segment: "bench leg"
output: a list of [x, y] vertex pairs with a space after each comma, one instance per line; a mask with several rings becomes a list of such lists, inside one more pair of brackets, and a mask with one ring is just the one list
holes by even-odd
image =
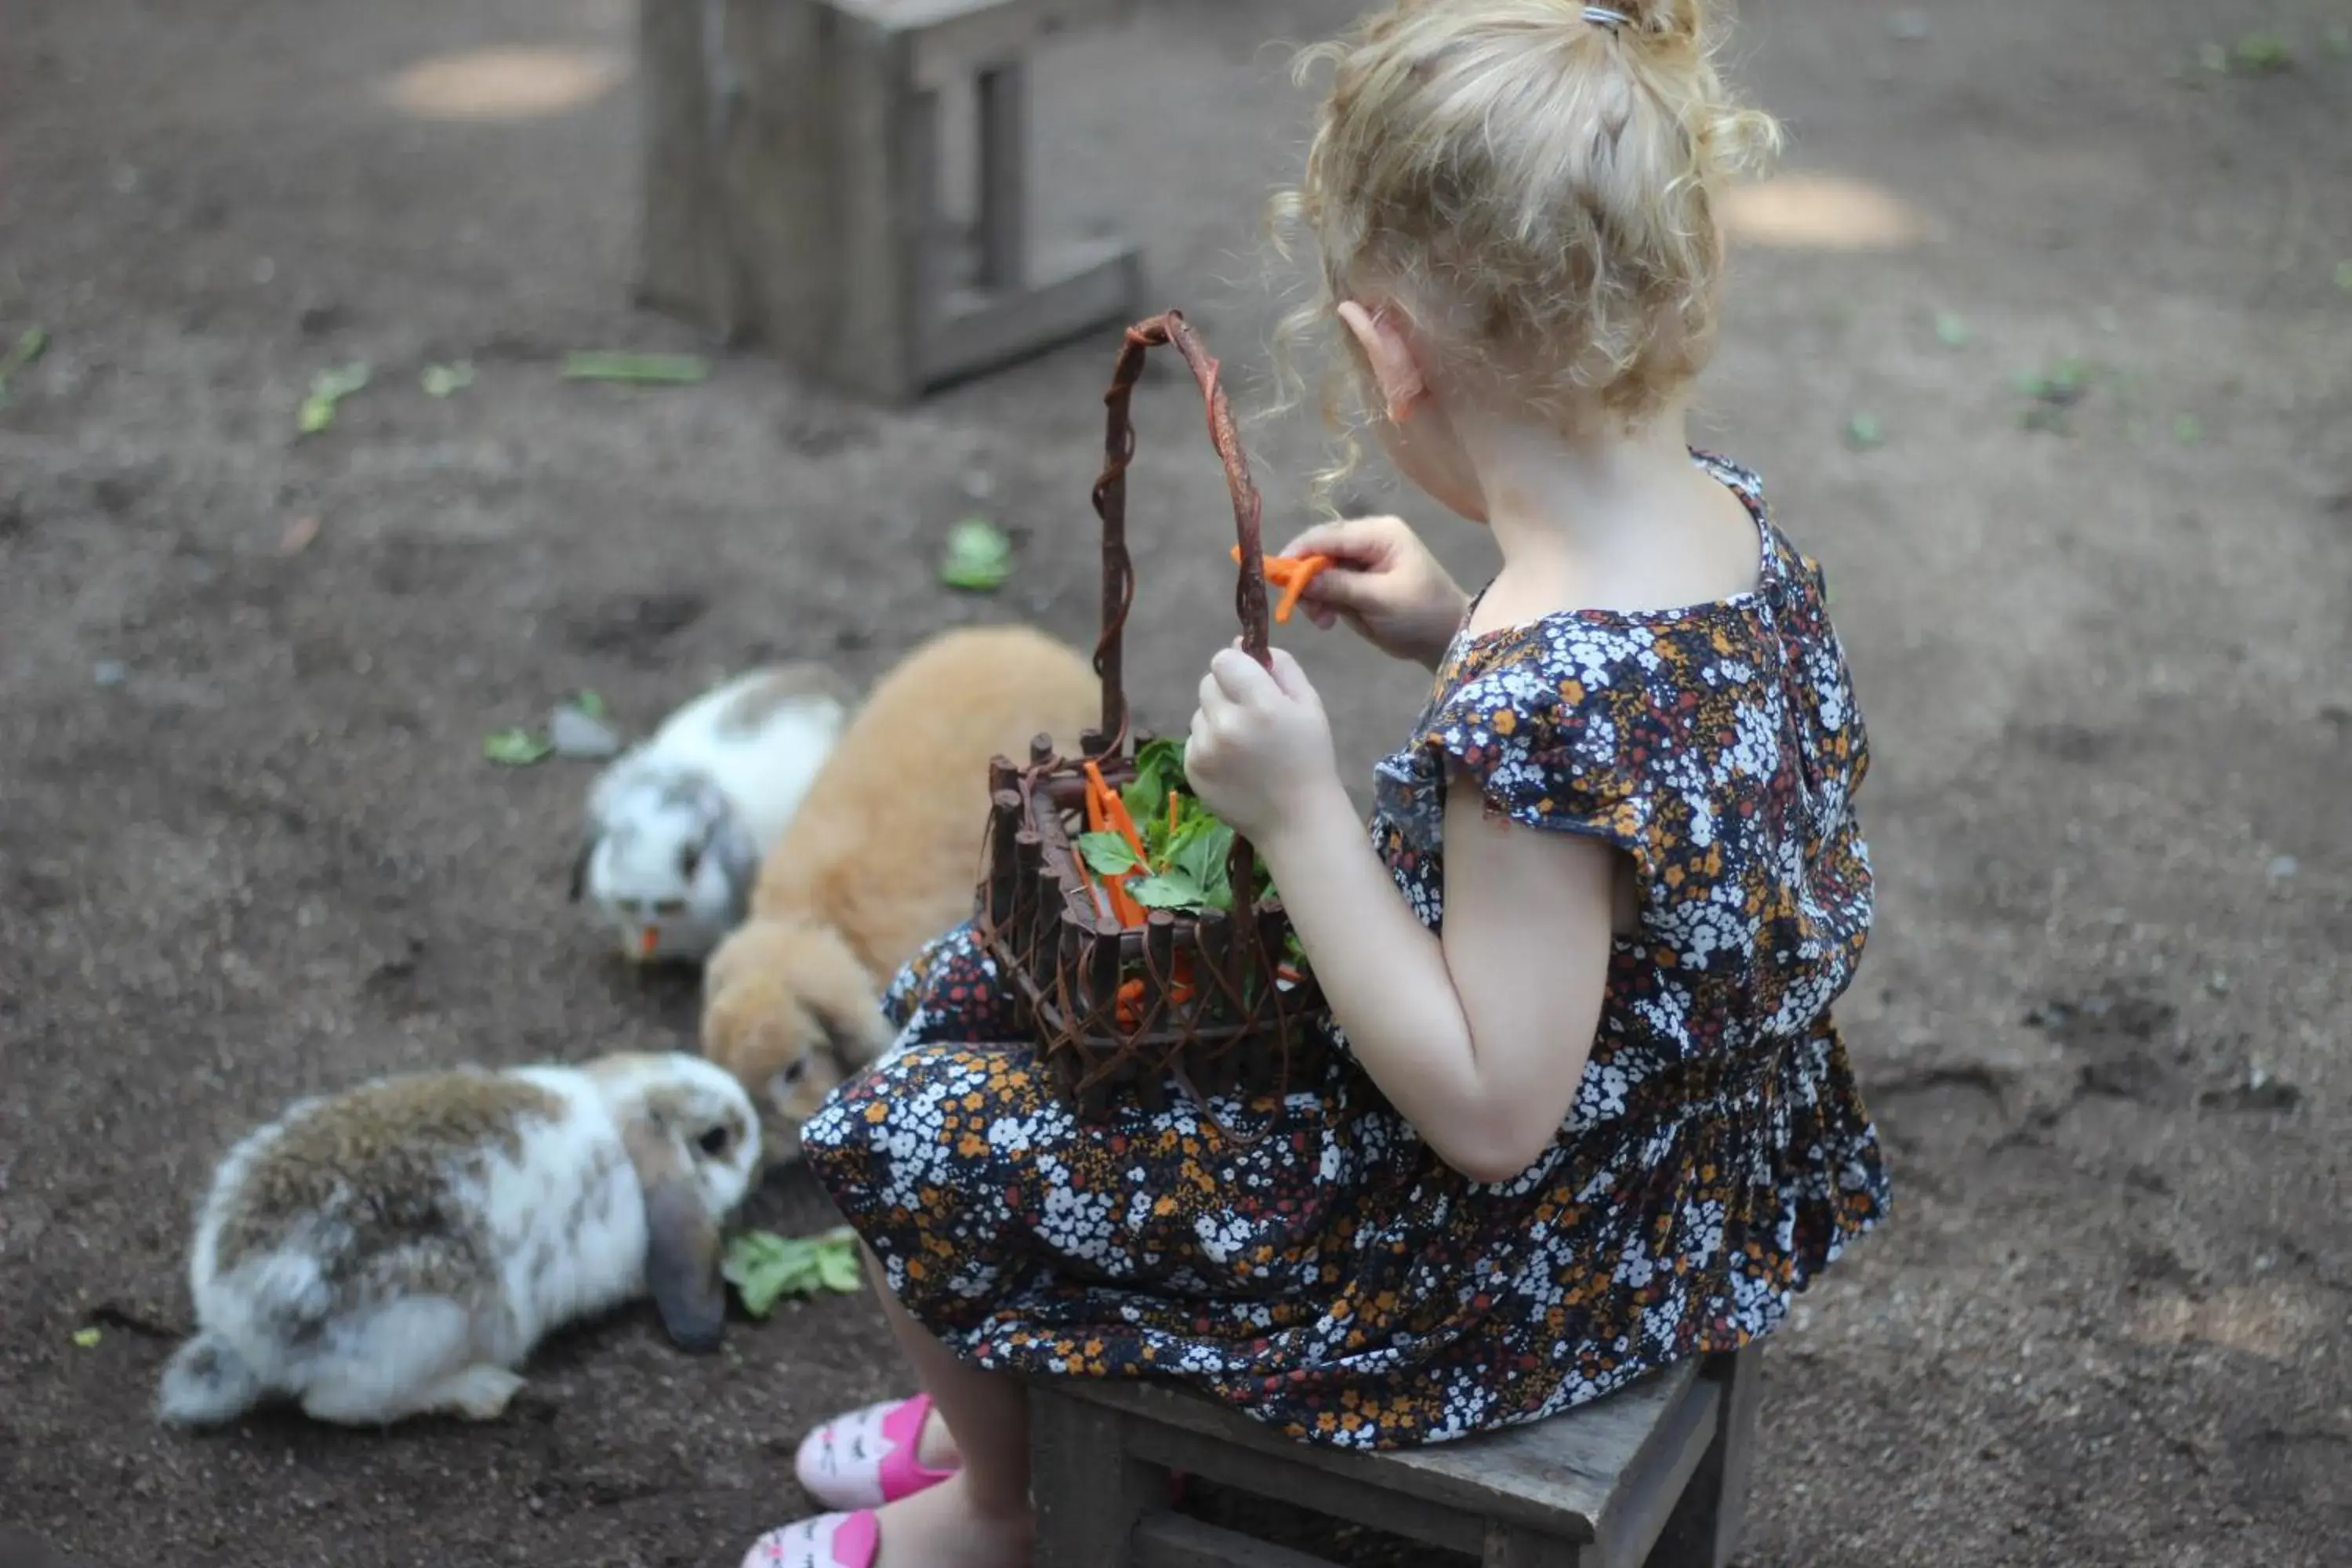
[[1486, 1528], [1480, 1568], [1602, 1568], [1597, 1549], [1574, 1543], [1529, 1529], [1490, 1523]]
[[1743, 1350], [1710, 1357], [1701, 1373], [1722, 1384], [1720, 1412], [1716, 1434], [1648, 1558], [1646, 1568], [1727, 1568], [1744, 1527], [1760, 1392], [1761, 1344], [1752, 1342]]
[[1123, 1420], [1114, 1413], [1036, 1387], [1030, 1394], [1032, 1495], [1036, 1511], [1036, 1568], [1130, 1568], [1134, 1529], [1148, 1510], [1165, 1504], [1168, 1482], [1165, 1471], [1133, 1458], [1127, 1452]]

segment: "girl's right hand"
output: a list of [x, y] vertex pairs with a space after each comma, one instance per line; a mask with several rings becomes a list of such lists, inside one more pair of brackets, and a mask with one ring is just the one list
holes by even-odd
[[1466, 613], [1468, 596], [1403, 520], [1393, 516], [1372, 516], [1320, 524], [1296, 538], [1278, 553], [1290, 558], [1319, 553], [1330, 558], [1331, 565], [1313, 579], [1299, 602], [1314, 624], [1327, 630], [1340, 619], [1385, 653], [1434, 668], [1442, 660]]

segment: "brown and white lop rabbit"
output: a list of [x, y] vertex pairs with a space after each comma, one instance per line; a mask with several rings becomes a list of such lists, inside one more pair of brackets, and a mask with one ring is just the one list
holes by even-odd
[[798, 1158], [800, 1127], [840, 1082], [879, 1058], [894, 1038], [880, 999], [891, 977], [929, 942], [973, 914], [988, 806], [988, 764], [997, 756], [1025, 762], [1032, 740], [1044, 733], [1067, 754], [1099, 718], [1099, 682], [1084, 655], [1031, 627], [1007, 626], [949, 631], [915, 648], [874, 688], [838, 740], [785, 833], [762, 863], [748, 921], [719, 947], [706, 964], [701, 1042], [704, 1056], [730, 1071], [763, 1110], [772, 1162]]

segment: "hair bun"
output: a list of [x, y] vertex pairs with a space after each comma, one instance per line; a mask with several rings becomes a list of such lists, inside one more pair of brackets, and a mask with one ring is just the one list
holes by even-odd
[[1612, 18], [1622, 17], [1624, 30], [1679, 42], [1698, 42], [1707, 31], [1708, 0], [1608, 0], [1604, 3], [1582, 6], [1587, 19], [1603, 26], [1617, 26]]

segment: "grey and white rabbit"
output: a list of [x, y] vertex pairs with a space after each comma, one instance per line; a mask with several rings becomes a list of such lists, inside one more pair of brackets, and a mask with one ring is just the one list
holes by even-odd
[[751, 671], [698, 698], [673, 713], [651, 737], [614, 762], [590, 789], [584, 837], [573, 870], [572, 898], [588, 898], [632, 960], [699, 962], [743, 919], [762, 856], [782, 835], [846, 722], [848, 706], [842, 687], [829, 671], [814, 664], [791, 664]]
[[199, 1331], [173, 1355], [162, 1377], [158, 1412], [168, 1424], [225, 1423], [268, 1397], [291, 1398], [317, 1420], [373, 1426], [436, 1411], [494, 1419], [524, 1382], [516, 1370], [547, 1331], [651, 1292], [672, 1339], [690, 1350], [715, 1347], [725, 1318], [718, 1230], [761, 1170], [761, 1122], [748, 1096], [725, 1070], [688, 1054], [613, 1056], [580, 1066], [468, 1068], [383, 1079], [338, 1095], [301, 1101], [236, 1144], [218, 1167], [194, 1231], [190, 1276]]

